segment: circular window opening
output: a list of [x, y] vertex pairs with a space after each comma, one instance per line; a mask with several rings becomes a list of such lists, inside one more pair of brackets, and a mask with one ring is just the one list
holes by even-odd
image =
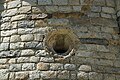
[[69, 51], [70, 43], [70, 39], [68, 39], [68, 36], [64, 34], [58, 34], [60, 35], [56, 35], [55, 38], [55, 42], [53, 44], [53, 49], [57, 54], [62, 55], [68, 51]]

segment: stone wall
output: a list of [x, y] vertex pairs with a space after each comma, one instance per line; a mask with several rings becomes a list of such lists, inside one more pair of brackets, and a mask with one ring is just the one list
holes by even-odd
[[120, 10], [119, 6], [120, 0], [94, 0], [92, 3], [92, 0], [0, 0], [0, 24], [1, 22], [0, 30], [0, 80], [120, 80], [120, 44], [119, 29], [117, 19], [119, 22]]

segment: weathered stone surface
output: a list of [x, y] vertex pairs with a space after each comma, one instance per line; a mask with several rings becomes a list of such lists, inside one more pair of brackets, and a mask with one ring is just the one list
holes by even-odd
[[38, 44], [38, 42], [29, 42], [25, 43], [25, 48], [31, 48], [29, 49], [33, 48], [37, 48], [36, 47]]
[[67, 5], [68, 4], [68, 0], [53, 0], [53, 4], [56, 5]]
[[51, 63], [50, 66], [50, 70], [63, 70], [63, 64], [57, 63]]
[[13, 8], [22, 6], [21, 5], [21, 1], [20, 0], [16, 0], [14, 1], [8, 2], [8, 8]]
[[22, 14], [14, 16], [11, 18], [11, 21], [22, 20], [27, 18], [27, 15], [25, 14]]
[[33, 70], [35, 69], [35, 63], [24, 63], [22, 66], [22, 70], [26, 70], [24, 71], [30, 70], [28, 71]]
[[32, 56], [31, 58], [30, 56], [30, 62], [36, 62], [34, 63], [39, 62], [39, 57]]
[[107, 6], [114, 7], [115, 7], [115, 1], [113, 0], [106, 0]]
[[105, 13], [109, 13], [112, 14], [110, 13], [115, 14], [115, 9], [114, 8], [106, 7], [102, 7], [102, 11]]
[[37, 20], [35, 23], [35, 27], [43, 27], [47, 26], [47, 23], [43, 20]]
[[9, 43], [1, 43], [0, 46], [0, 51], [4, 50], [8, 50], [9, 46]]
[[41, 57], [40, 60], [42, 62], [54, 62], [54, 58], [52, 57]]
[[59, 6], [59, 12], [63, 12], [68, 13], [72, 12], [72, 8], [69, 6]]
[[20, 35], [13, 35], [12, 37], [11, 35], [10, 42], [19, 42], [20, 40]]
[[3, 23], [1, 26], [1, 30], [6, 30], [11, 28], [11, 27], [10, 23], [6, 22], [8, 23]]
[[52, 3], [52, 1], [50, 0], [38, 0], [38, 4], [41, 5], [51, 5]]
[[4, 64], [7, 63], [7, 59], [0, 59], [0, 64]]
[[33, 6], [37, 5], [37, 0], [25, 0], [23, 1], [22, 2], [23, 7], [24, 6], [28, 6], [33, 5]]
[[21, 64], [11, 64], [9, 68], [10, 71], [21, 71], [22, 69], [21, 68]]
[[31, 7], [32, 6], [22, 6], [24, 7], [20, 7], [18, 11], [20, 12], [18, 13], [30, 13]]
[[30, 70], [29, 75], [30, 80], [39, 79], [40, 77], [40, 72], [38, 71], [31, 71]]
[[34, 21], [30, 21], [24, 20], [23, 21], [19, 21], [18, 23], [18, 27], [21, 28], [33, 28], [34, 26]]
[[8, 36], [13, 35], [17, 33], [17, 31], [18, 30], [14, 29], [13, 30], [1, 31], [1, 36]]
[[0, 72], [0, 79], [3, 80], [8, 80], [9, 72], [8, 74], [8, 69], [1, 69]]
[[21, 52], [21, 56], [30, 56], [34, 55], [34, 51], [30, 49], [25, 49], [27, 50], [22, 50]]
[[49, 53], [44, 50], [39, 50], [37, 51], [36, 51], [35, 55], [38, 56], [47, 56]]
[[69, 79], [70, 75], [69, 77], [69, 71], [65, 70], [67, 71], [59, 71], [58, 74], [58, 78], [61, 79]]
[[15, 79], [18, 80], [27, 80], [28, 78], [28, 72], [16, 72], [15, 75]]
[[108, 41], [105, 39], [93, 38], [80, 38], [80, 42], [84, 44], [93, 44], [104, 45], [108, 45]]
[[66, 70], [75, 70], [76, 69], [76, 65], [74, 64], [65, 64], [64, 67]]
[[80, 5], [80, 0], [69, 0], [69, 4], [72, 5]]
[[41, 63], [43, 62], [37, 64], [37, 69], [40, 70], [48, 70], [49, 68], [49, 63]]
[[84, 71], [88, 72], [92, 70], [91, 66], [87, 65], [81, 65], [79, 68], [80, 71]]
[[28, 34], [24, 35], [21, 35], [20, 39], [21, 37], [21, 41], [32, 41], [33, 39], [34, 38], [32, 34]]
[[52, 79], [56, 78], [56, 74], [57, 75], [55, 71], [42, 71], [41, 74], [41, 78], [44, 79]]
[[12, 50], [13, 48], [13, 50], [21, 48], [24, 48], [24, 43], [22, 42], [19, 42], [15, 43], [10, 43], [10, 49]]
[[11, 9], [6, 11], [5, 14], [1, 15], [4, 16], [9, 16], [7, 17], [12, 16], [13, 16], [17, 14], [18, 12], [16, 7], [15, 9]]
[[17, 60], [18, 63], [25, 63], [30, 61], [29, 58], [30, 57], [19, 57]]
[[79, 72], [77, 76], [78, 78], [79, 79], [88, 80], [89, 74], [90, 73], [80, 72]]
[[51, 13], [58, 12], [58, 6], [46, 6], [45, 8], [47, 12]]

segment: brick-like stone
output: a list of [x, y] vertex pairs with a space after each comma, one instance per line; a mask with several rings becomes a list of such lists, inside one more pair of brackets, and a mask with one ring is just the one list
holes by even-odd
[[25, 63], [30, 61], [29, 58], [30, 57], [20, 57], [17, 59], [17, 63]]
[[87, 65], [81, 65], [79, 68], [80, 71], [86, 71], [87, 72], [92, 70], [91, 66]]
[[14, 49], [24, 48], [24, 43], [22, 42], [18, 42], [16, 43], [10, 43], [10, 49], [16, 50]]
[[8, 69], [1, 69], [0, 72], [0, 79], [3, 80], [8, 80], [9, 72], [8, 74]]
[[115, 7], [115, 1], [113, 0], [106, 0], [107, 6], [114, 7]]
[[67, 5], [68, 4], [68, 0], [53, 0], [53, 4], [56, 5]]
[[18, 28], [33, 28], [34, 26], [34, 21], [33, 21], [21, 20], [23, 21], [18, 21]]
[[63, 70], [63, 64], [57, 63], [51, 63], [50, 66], [50, 70]]
[[37, 20], [35, 23], [35, 27], [43, 27], [47, 26], [47, 23], [43, 20]]
[[66, 71], [60, 71], [58, 72], [58, 76], [56, 76], [60, 79], [69, 79], [70, 75], [69, 77], [69, 71], [65, 70]]
[[74, 64], [65, 64], [64, 67], [66, 70], [75, 70], [76, 69], [76, 65]]
[[10, 71], [21, 71], [22, 69], [21, 68], [21, 64], [11, 64], [9, 68]]
[[27, 18], [27, 15], [25, 14], [22, 14], [14, 16], [11, 18], [11, 21], [22, 20]]
[[30, 56], [30, 62], [39, 62], [39, 57], [32, 56], [31, 58]]
[[40, 60], [42, 62], [54, 62], [54, 58], [52, 57], [41, 57]]
[[51, 5], [52, 3], [52, 1], [50, 0], [38, 0], [38, 4], [41, 5]]
[[45, 8], [48, 13], [51, 13], [58, 12], [58, 6], [46, 6]]
[[4, 50], [8, 50], [9, 46], [9, 43], [1, 43], [0, 46], [0, 51]]
[[102, 7], [102, 12], [111, 14], [115, 14], [115, 9], [114, 8], [106, 7]]
[[89, 73], [81, 72], [80, 71], [77, 75], [78, 79], [88, 80], [89, 76]]
[[22, 66], [22, 70], [28, 71], [29, 70], [35, 70], [35, 63], [24, 63]]
[[36, 51], [35, 55], [39, 57], [40, 56], [47, 56], [49, 53], [44, 50], [40, 50]]
[[30, 56], [34, 55], [34, 51], [30, 49], [25, 49], [27, 50], [22, 50], [21, 52], [21, 56]]
[[44, 79], [55, 79], [57, 74], [56, 75], [56, 71], [42, 71], [41, 74], [41, 78]]
[[11, 35], [10, 42], [19, 42], [20, 40], [20, 35], [13, 35], [12, 37]]
[[39, 79], [40, 77], [40, 71], [31, 71], [30, 70], [29, 75], [30, 80]]
[[31, 9], [31, 6], [22, 6], [24, 7], [20, 7], [18, 11], [20, 12], [18, 13], [30, 13]]
[[18, 80], [27, 80], [28, 78], [28, 72], [16, 72], [15, 75], [15, 79]]
[[72, 12], [72, 7], [70, 6], [59, 6], [59, 12], [69, 13]]
[[20, 39], [21, 37], [21, 41], [32, 41], [34, 38], [32, 34], [27, 34], [25, 35], [21, 35]]
[[69, 0], [69, 4], [72, 5], [80, 5], [80, 1], [79, 3], [80, 0]]
[[21, 5], [21, 1], [19, 0], [14, 0], [16, 1], [12, 1], [8, 2], [8, 7], [6, 8], [11, 8], [20, 7]]
[[41, 63], [43, 62], [37, 64], [37, 69], [40, 70], [48, 70], [49, 68], [49, 63]]

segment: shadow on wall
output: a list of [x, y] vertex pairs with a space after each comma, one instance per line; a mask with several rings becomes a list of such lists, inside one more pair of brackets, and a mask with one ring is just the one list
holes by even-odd
[[0, 0], [0, 44], [1, 42], [1, 28], [2, 18], [1, 14], [4, 9], [4, 1], [6, 0]]

